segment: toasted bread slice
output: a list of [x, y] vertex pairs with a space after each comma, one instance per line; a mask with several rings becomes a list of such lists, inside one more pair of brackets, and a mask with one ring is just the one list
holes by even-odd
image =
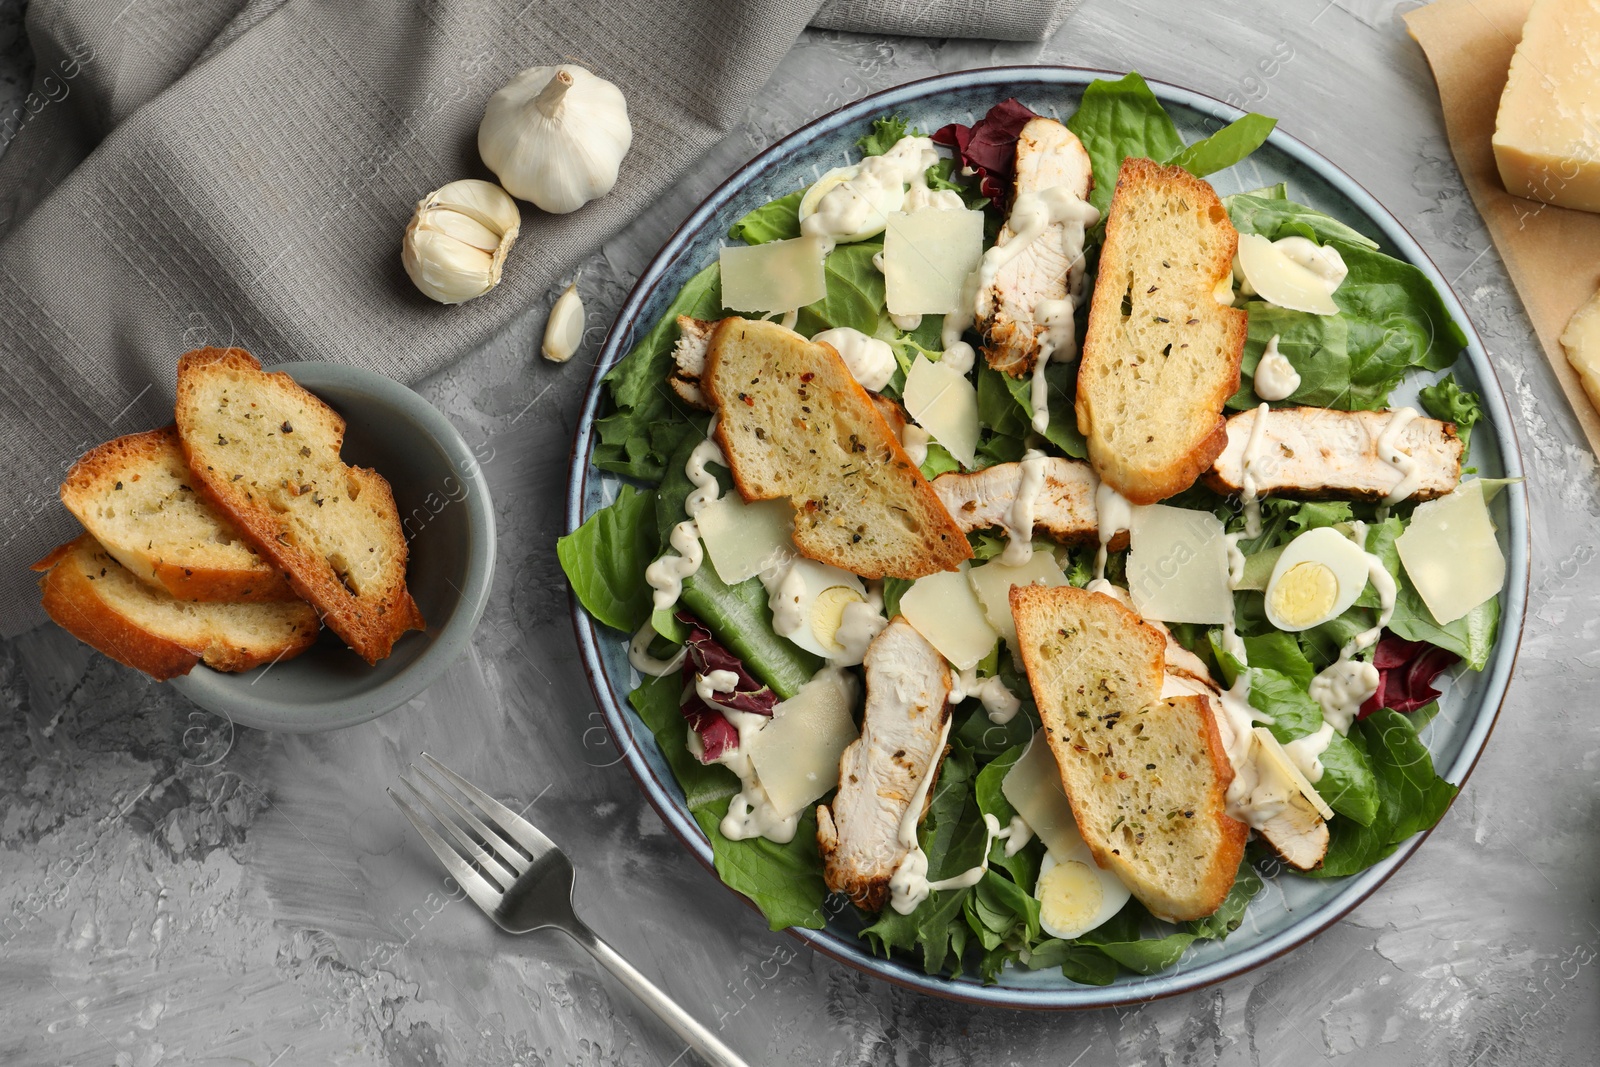
[[258, 553], [252, 541], [222, 515], [196, 490], [174, 426], [118, 438], [90, 450], [71, 468], [59, 491], [63, 504], [113, 557], [140, 579], [160, 587], [178, 599], [213, 602], [299, 600], [282, 574]]
[[1244, 311], [1217, 303], [1213, 289], [1231, 272], [1238, 236], [1212, 186], [1181, 169], [1133, 157], [1124, 161], [1109, 211], [1077, 386], [1076, 412], [1079, 431], [1086, 437], [1090, 460], [1100, 478], [1133, 503], [1149, 505], [1188, 488], [1222, 451], [1227, 439], [1222, 413], [1225, 402], [1238, 390], [1247, 317]]
[[188, 673], [198, 661], [222, 671], [241, 671], [296, 656], [314, 642], [319, 627], [315, 611], [302, 600], [243, 603], [208, 603], [178, 600], [162, 590], [137, 579], [88, 533], [56, 549], [32, 568], [46, 573], [40, 580], [43, 608], [65, 630], [113, 659], [162, 680]]
[[1226, 814], [1226, 793], [1233, 774], [1209, 708], [1201, 696], [1160, 697], [1165, 679], [1165, 636], [1110, 596], [1068, 586], [1052, 587], [1013, 587], [1011, 603], [1030, 685], [1079, 830], [1100, 865], [1114, 872], [1155, 915], [1177, 922], [1214, 913], [1234, 883], [1249, 828]]
[[179, 362], [176, 413], [179, 436], [190, 468], [218, 508], [255, 540], [263, 554], [287, 575], [294, 590], [316, 607], [328, 626], [370, 664], [386, 656], [401, 633], [425, 625], [404, 583], [408, 549], [389, 484], [376, 471], [347, 466], [340, 458], [345, 423], [338, 414], [283, 373], [265, 374], [256, 360], [243, 350], [209, 348], [187, 353]]
[[969, 544], [872, 400], [833, 349], [771, 322], [730, 318], [719, 323], [709, 345], [701, 386], [720, 416], [716, 434], [744, 500], [790, 498], [795, 510], [795, 543], [802, 554], [868, 578], [889, 576], [911, 579], [954, 568], [973, 555]]

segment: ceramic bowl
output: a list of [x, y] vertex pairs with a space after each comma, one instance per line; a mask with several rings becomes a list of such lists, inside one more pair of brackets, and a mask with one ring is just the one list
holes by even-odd
[[426, 622], [426, 630], [401, 636], [389, 657], [370, 667], [325, 627], [314, 647], [294, 659], [233, 675], [199, 667], [172, 683], [191, 700], [241, 726], [296, 732], [326, 731], [362, 723], [399, 707], [423, 691], [465, 651], [486, 604], [493, 574], [496, 542], [494, 515], [485, 479], [474, 454], [447, 418], [417, 393], [377, 372], [323, 362], [292, 362], [267, 369], [286, 372], [340, 413], [348, 423], [342, 454], [347, 463], [374, 469], [390, 481], [409, 545], [408, 584]]
[[[732, 176], [688, 217], [641, 276], [621, 311], [598, 362], [576, 439], [568, 500], [568, 526], [573, 528], [616, 495], [619, 479], [590, 465], [593, 419], [602, 412], [602, 377], [657, 320], [689, 277], [713, 261], [731, 224], [753, 208], [815, 181], [826, 170], [858, 160], [855, 140], [869, 131], [874, 117], [896, 114], [916, 128], [929, 131], [953, 121], [971, 124], [996, 102], [1013, 96], [1040, 113], [1063, 119], [1075, 109], [1084, 86], [1097, 77], [1121, 77], [1120, 73], [1053, 67], [1013, 67], [960, 72], [903, 85], [850, 104], [783, 138]], [[928, 976], [909, 957], [876, 958], [858, 935], [860, 923], [849, 906], [829, 907], [826, 928], [790, 931], [817, 950], [886, 981], [942, 996], [1015, 1008], [1092, 1008], [1178, 994], [1238, 975], [1302, 944], [1363, 901], [1420, 846], [1426, 834], [1409, 838], [1389, 857], [1356, 876], [1322, 879], [1277, 874], [1252, 902], [1240, 927], [1224, 940], [1197, 942], [1175, 966], [1152, 975], [1123, 974], [1105, 988], [1074, 984], [1057, 971], [1007, 968], [992, 985], [973, 977]], [[1481, 342], [1444, 277], [1398, 221], [1348, 175], [1297, 139], [1278, 130], [1244, 163], [1208, 178], [1222, 195], [1287, 182], [1292, 196], [1376, 238], [1388, 252], [1421, 268], [1469, 339], [1454, 370], [1463, 387], [1480, 392], [1486, 416], [1472, 434], [1472, 462], [1483, 477], [1521, 477], [1522, 469], [1509, 410]], [[1508, 566], [1499, 636], [1484, 671], [1454, 677], [1439, 714], [1422, 734], [1440, 773], [1454, 784], [1465, 781], [1492, 729], [1515, 661], [1526, 606], [1529, 563], [1527, 496], [1519, 483], [1500, 495], [1493, 508]], [[709, 842], [687, 810], [683, 795], [653, 738], [625, 701], [638, 679], [627, 664], [626, 636], [601, 626], [574, 604], [575, 627], [597, 699], [630, 770], [667, 825], [708, 869], [713, 861]], [[1205, 137], [1243, 112], [1191, 90], [1150, 81], [1188, 142]], [[1417, 404], [1417, 388], [1431, 377], [1413, 377], [1394, 391], [1394, 405]]]

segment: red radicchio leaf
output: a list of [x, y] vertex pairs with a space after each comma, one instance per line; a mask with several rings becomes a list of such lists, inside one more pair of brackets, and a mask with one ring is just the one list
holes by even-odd
[[[678, 612], [676, 618], [688, 627], [687, 652], [683, 667], [684, 697], [679, 709], [689, 725], [699, 736], [702, 748], [700, 762], [711, 763], [739, 746], [739, 733], [718, 708], [770, 716], [778, 700], [776, 693], [753, 678], [741, 660], [717, 641], [698, 619], [685, 612]], [[732, 671], [738, 679], [732, 692], [713, 692], [711, 704], [702, 699], [695, 687], [696, 676], [715, 670]]]
[[1420, 709], [1439, 697], [1440, 693], [1432, 684], [1439, 674], [1460, 660], [1459, 656], [1448, 650], [1420, 641], [1408, 641], [1386, 631], [1378, 644], [1373, 662], [1379, 673], [1378, 690], [1362, 705], [1358, 718], [1364, 718], [1382, 707], [1405, 713]]
[[930, 137], [935, 143], [954, 148], [959, 166], [979, 173], [981, 192], [995, 203], [1002, 203], [1009, 198], [1015, 174], [1016, 145], [1023, 126], [1037, 115], [1012, 97], [994, 105], [983, 118], [970, 127], [959, 124], [943, 126]]
[[713, 763], [725, 754], [738, 748], [739, 739], [738, 731], [721, 712], [713, 708], [700, 699], [693, 687], [693, 676], [686, 671], [687, 684], [680, 710], [689, 726], [699, 736], [701, 743], [700, 762], [707, 764]]

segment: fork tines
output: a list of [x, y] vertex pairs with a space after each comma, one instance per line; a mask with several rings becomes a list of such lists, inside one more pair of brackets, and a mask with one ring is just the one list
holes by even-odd
[[[388, 793], [452, 875], [480, 906], [492, 912], [518, 875], [527, 870], [530, 864], [554, 845], [529, 822], [425, 752], [420, 755], [427, 767], [411, 764], [410, 769], [426, 788], [403, 776], [401, 780], [412, 795], [461, 847], [455, 848], [441, 836], [412, 805], [390, 788]], [[456, 788], [452, 791], [432, 775], [430, 767]]]

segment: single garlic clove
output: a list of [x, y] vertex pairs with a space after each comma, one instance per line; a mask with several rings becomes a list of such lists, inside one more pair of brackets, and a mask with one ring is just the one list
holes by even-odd
[[542, 352], [545, 358], [554, 362], [563, 363], [571, 359], [580, 346], [584, 327], [585, 311], [574, 282], [562, 293], [553, 306], [549, 315], [542, 345]]
[[479, 155], [510, 193], [552, 213], [568, 213], [609, 192], [615, 184], [622, 159], [631, 145], [632, 133], [625, 100], [619, 88], [579, 66], [565, 65], [525, 69], [489, 99], [478, 132]]
[[457, 304], [485, 294], [500, 281], [503, 263], [520, 229], [520, 214], [513, 199], [496, 184], [475, 179], [464, 179], [444, 185], [419, 202], [405, 233], [402, 248], [402, 263], [418, 290], [440, 303]]

